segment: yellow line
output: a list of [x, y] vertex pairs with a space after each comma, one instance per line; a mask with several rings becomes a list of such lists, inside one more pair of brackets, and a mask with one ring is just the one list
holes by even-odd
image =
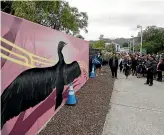
[[[24, 66], [31, 67], [35, 67], [33, 64], [33, 62], [36, 62], [48, 65], [51, 65], [56, 63], [56, 61], [47, 59], [33, 54], [16, 45], [5, 39], [1, 37], [0, 40], [13, 47], [27, 54], [27, 56], [28, 54], [31, 60], [31, 64], [26, 63], [26, 64], [21, 61], [17, 60], [14, 59], [4, 55], [5, 54], [1, 54], [2, 57], [13, 62]], [[13, 52], [4, 48], [3, 46], [2, 49], [8, 51], [6, 52], [10, 52], [10, 53], [20, 57], [26, 59], [26, 62], [29, 60], [25, 57], [19, 54]], [[76, 61], [79, 63], [80, 67], [84, 68], [88, 73], [88, 67], [85, 63], [81, 61]], [[32, 57], [38, 58], [46, 61], [52, 62], [52, 64], [44, 62], [38, 61], [39, 60], [34, 60]], [[68, 61], [67, 64], [69, 64]]]
[[33, 68], [34, 66], [27, 63], [21, 62], [23, 61], [16, 60], [5, 55], [1, 53], [0, 54], [1, 56], [6, 59], [10, 61], [24, 66]]
[[1, 46], [0, 47], [1, 49], [12, 54], [25, 60], [26, 63], [28, 63], [28, 59], [26, 57], [11, 51], [10, 51], [7, 49]]
[[[1, 53], [0, 54], [1, 56], [6, 59], [10, 61], [23, 66], [32, 68], [37, 67], [32, 65], [31, 65], [18, 60], [16, 60], [5, 55]], [[81, 65], [79, 66], [83, 69], [88, 73], [88, 70], [84, 67], [86, 66]]]
[[[22, 51], [23, 52], [28, 54], [36, 58], [38, 58], [51, 62], [55, 63], [57, 61], [53, 60], [50, 60], [43, 57], [38, 56], [31, 53], [25, 50], [17, 45], [16, 45], [5, 39], [1, 37], [0, 40], [1, 40], [9, 45], [14, 47]], [[80, 61], [77, 62], [83, 63], [86, 64], [84, 62]]]
[[17, 45], [16, 45], [5, 39], [1, 37], [0, 40], [13, 47], [29, 55], [30, 56], [31, 56], [44, 60], [51, 62], [56, 62], [54, 60], [50, 60], [39, 56], [33, 54], [25, 50]]

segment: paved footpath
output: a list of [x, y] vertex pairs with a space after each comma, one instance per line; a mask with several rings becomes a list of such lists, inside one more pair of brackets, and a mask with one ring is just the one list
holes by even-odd
[[141, 78], [139, 79], [135, 77], [131, 76], [127, 79], [126, 80], [123, 74], [119, 74], [119, 79], [115, 81], [115, 84], [110, 104], [111, 108], [108, 113], [106, 119], [102, 135], [164, 135], [164, 83], [154, 81], [154, 85], [152, 87], [145, 85], [144, 86], [145, 80], [145, 78]]

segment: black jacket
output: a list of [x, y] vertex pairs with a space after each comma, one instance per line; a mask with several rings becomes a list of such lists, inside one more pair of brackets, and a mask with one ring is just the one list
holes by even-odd
[[160, 63], [157, 70], [162, 71], [164, 71], [164, 63]]
[[153, 61], [149, 60], [148, 60], [146, 64], [146, 68], [149, 68], [147, 69], [153, 71]]
[[[114, 58], [113, 57], [109, 59], [109, 64], [110, 68], [118, 68], [118, 58]], [[113, 65], [113, 58], [115, 60], [115, 65]]]
[[124, 66], [125, 67], [129, 65], [130, 67], [132, 65], [132, 61], [130, 60], [124, 60], [123, 64]]
[[132, 60], [132, 66], [134, 69], [137, 65], [137, 60], [133, 59]]

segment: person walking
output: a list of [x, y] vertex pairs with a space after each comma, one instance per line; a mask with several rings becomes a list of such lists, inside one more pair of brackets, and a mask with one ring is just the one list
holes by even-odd
[[132, 58], [132, 75], [133, 77], [136, 73], [137, 61], [137, 59], [134, 55]]
[[126, 78], [127, 79], [130, 74], [132, 62], [130, 56], [128, 54], [125, 58], [124, 63], [124, 69], [125, 73], [124, 71]]
[[164, 71], [164, 59], [161, 59], [157, 66], [157, 74], [158, 76], [157, 81], [162, 82], [162, 71]]
[[120, 72], [121, 74], [123, 67], [123, 60], [122, 56], [119, 63]]
[[146, 64], [147, 75], [147, 79], [145, 84], [149, 84], [147, 85], [151, 86], [153, 85], [153, 58], [154, 57], [150, 56]]
[[118, 63], [118, 59], [115, 53], [113, 55], [109, 60], [109, 64], [112, 74], [113, 79], [115, 77], [117, 79]]
[[154, 56], [153, 57], [153, 79], [156, 79], [156, 77], [157, 71], [156, 73], [157, 69], [157, 65], [158, 63]]
[[140, 78], [141, 77], [142, 69], [142, 62], [141, 57], [138, 57], [136, 69], [137, 68], [136, 72], [137, 70], [137, 78]]
[[101, 72], [102, 65], [102, 61], [103, 61], [100, 53], [99, 52], [96, 56], [95, 55], [92, 61], [92, 62], [95, 66], [96, 70], [96, 76], [100, 75], [99, 74], [103, 75]]

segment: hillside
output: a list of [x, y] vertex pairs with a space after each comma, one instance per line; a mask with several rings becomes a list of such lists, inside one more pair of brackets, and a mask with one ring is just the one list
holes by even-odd
[[[113, 40], [112, 40], [108, 38], [104, 38], [102, 39], [106, 42], [104, 43], [111, 43], [112, 41], [116, 43], [121, 45], [125, 43], [126, 41], [127, 43], [129, 39], [121, 38], [117, 38]], [[93, 43], [97, 41], [98, 40], [91, 40], [88, 42]]]
[[[129, 38], [120, 38], [112, 39], [108, 38], [104, 38], [102, 39], [106, 42], [104, 43], [111, 43], [113, 41], [115, 43], [120, 44], [118, 45], [123, 45], [123, 44], [128, 42], [129, 40], [133, 41]], [[138, 44], [138, 39], [136, 36], [135, 40], [135, 44]], [[99, 40], [91, 40], [88, 42], [93, 43], [97, 41]]]

